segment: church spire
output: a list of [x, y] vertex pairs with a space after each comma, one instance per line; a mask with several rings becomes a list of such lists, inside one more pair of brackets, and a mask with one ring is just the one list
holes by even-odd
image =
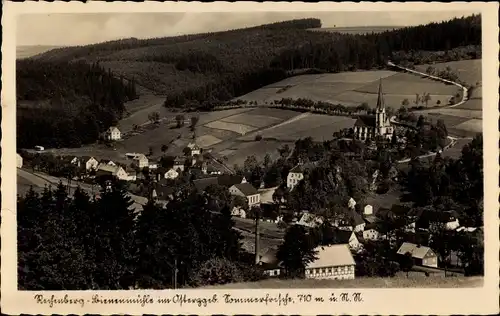
[[377, 111], [385, 109], [384, 98], [383, 99], [382, 86], [382, 80], [380, 79], [379, 83], [378, 96], [376, 109]]

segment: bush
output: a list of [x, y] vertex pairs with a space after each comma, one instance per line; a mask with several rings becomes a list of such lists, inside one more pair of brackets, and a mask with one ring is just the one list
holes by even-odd
[[195, 286], [213, 285], [220, 284], [224, 284], [236, 282], [242, 282], [244, 279], [242, 274], [239, 268], [232, 262], [224, 258], [213, 258], [208, 260], [201, 264], [199, 268], [194, 274], [190, 283]]
[[262, 135], [259, 134], [255, 136], [255, 141], [261, 141], [262, 139]]

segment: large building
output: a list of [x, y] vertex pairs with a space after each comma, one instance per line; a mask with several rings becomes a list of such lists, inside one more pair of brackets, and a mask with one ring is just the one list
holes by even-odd
[[382, 88], [382, 83], [380, 80], [379, 86], [376, 110], [374, 115], [366, 115], [358, 117], [354, 125], [354, 132], [355, 138], [362, 140], [372, 139], [380, 136], [386, 138], [392, 138], [393, 133], [394, 129], [391, 125], [389, 116], [387, 117], [383, 95]]
[[317, 259], [307, 265], [305, 269], [305, 277], [311, 279], [355, 279], [355, 268], [356, 264], [349, 248], [349, 245], [345, 244], [336, 244], [338, 245], [322, 246], [316, 248], [317, 252]]

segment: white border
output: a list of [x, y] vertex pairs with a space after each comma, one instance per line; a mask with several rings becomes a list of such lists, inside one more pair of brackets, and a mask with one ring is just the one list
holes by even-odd
[[[369, 2], [317, 3], [261, 3], [241, 2], [185, 3], [181, 2], [161, 3], [156, 2], [134, 3], [106, 3], [102, 2], [80, 3], [50, 3], [30, 2], [20, 3], [4, 2], [2, 21], [3, 28], [2, 63], [2, 163], [1, 176], [2, 180], [1, 273], [1, 310], [7, 314], [82, 314], [86, 313], [111, 314], [158, 314], [162, 313], [179, 314], [349, 314], [488, 314], [498, 312], [498, 274], [499, 270], [498, 199], [498, 86], [498, 3], [461, 2], [451, 3], [373, 3]], [[61, 305], [50, 308], [46, 305], [37, 305], [33, 298], [34, 292], [17, 292], [16, 201], [15, 133], [15, 41], [16, 15], [24, 13], [143, 12], [188, 12], [300, 11], [457, 11], [481, 11], [483, 36], [483, 117], [485, 185], [485, 275], [483, 287], [466, 289], [352, 289], [348, 292], [363, 292], [364, 303], [315, 303], [280, 306], [276, 304], [215, 304], [204, 307], [174, 304], [168, 305], [95, 305], [85, 304], [84, 309], [74, 305]], [[70, 295], [89, 298], [94, 294], [105, 295], [109, 297], [134, 297], [147, 293], [153, 297], [164, 296], [169, 297], [179, 292], [191, 296], [211, 297], [215, 292], [220, 297], [224, 292], [239, 296], [261, 295], [266, 292], [272, 295], [288, 293], [293, 296], [304, 293], [328, 297], [334, 289], [230, 290], [193, 290], [172, 291], [88, 291], [66, 292]], [[61, 295], [61, 292], [44, 292], [44, 296]], [[343, 292], [336, 288], [335, 293]]]

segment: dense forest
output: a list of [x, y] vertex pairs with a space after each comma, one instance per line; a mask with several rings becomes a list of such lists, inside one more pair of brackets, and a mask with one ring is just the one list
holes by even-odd
[[124, 110], [124, 103], [137, 97], [134, 80], [127, 81], [123, 78], [115, 78], [113, 74], [98, 64], [88, 64], [82, 61], [78, 62], [47, 62], [33, 61], [28, 59], [17, 61], [17, 143], [18, 147], [27, 148], [39, 145], [54, 147], [66, 146], [71, 147], [77, 146], [95, 141], [100, 133], [119, 120]]
[[[384, 68], [388, 59], [401, 63], [419, 64], [435, 61], [446, 61], [481, 57], [481, 16], [475, 15], [443, 22], [363, 35], [309, 31], [322, 25], [319, 19], [295, 20], [230, 31], [143, 40], [127, 39], [78, 47], [60, 48], [35, 56], [28, 61], [18, 62], [18, 96], [20, 101], [25, 100], [47, 101], [42, 103], [67, 121], [63, 126], [85, 126], [87, 121], [100, 121], [99, 128], [89, 127], [90, 132], [80, 140], [69, 140], [54, 128], [32, 133], [38, 135], [36, 139], [21, 130], [21, 146], [32, 146], [35, 142], [48, 145], [73, 146], [95, 140], [95, 130], [100, 130], [122, 114], [122, 101], [136, 97], [134, 80], [142, 87], [165, 97], [164, 106], [171, 108], [210, 110], [216, 105], [288, 77], [300, 70], [308, 69], [318, 72], [333, 72], [363, 69]], [[101, 76], [123, 77], [126, 83], [132, 81], [131, 87], [119, 79], [110, 79], [115, 90], [116, 100], [105, 97], [105, 101], [98, 101], [108, 110], [94, 111], [84, 111], [77, 116], [81, 122], [73, 123], [74, 116], [69, 116], [52, 103], [61, 103], [60, 99], [76, 97], [70, 104], [95, 103], [89, 84], [97, 91], [109, 83], [87, 83], [85, 67], [79, 62], [100, 63], [100, 74], [105, 72], [102, 68], [110, 68], [112, 72]], [[39, 110], [26, 110], [24, 106], [19, 121], [31, 124]], [[56, 75], [56, 68], [48, 67], [46, 62], [57, 63], [65, 74]], [[47, 117], [48, 122], [38, 122], [32, 126], [54, 126]], [[44, 70], [53, 81], [41, 80]], [[53, 95], [43, 91], [54, 91]], [[108, 93], [112, 94], [110, 89], [104, 89]]]

